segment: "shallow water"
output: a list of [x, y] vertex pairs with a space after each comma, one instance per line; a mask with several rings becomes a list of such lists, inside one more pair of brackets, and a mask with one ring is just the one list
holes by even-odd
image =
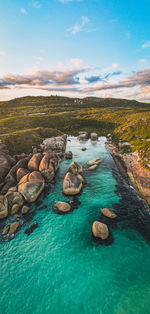
[[[21, 230], [14, 240], [0, 244], [0, 314], [53, 313], [72, 314], [76, 313], [107, 314], [115, 313], [119, 314], [126, 313], [150, 313], [150, 246], [141, 233], [141, 225], [135, 230], [135, 212], [139, 213], [142, 208], [142, 204], [135, 191], [127, 186], [118, 173], [111, 156], [105, 145], [105, 138], [101, 138], [97, 144], [91, 144], [91, 142], [80, 143], [74, 138], [70, 138], [67, 149], [71, 149], [74, 154], [74, 160], [84, 165], [87, 161], [99, 156], [103, 161], [96, 171], [88, 173], [85, 171], [86, 184], [81, 194], [78, 198], [81, 203], [77, 209], [66, 215], [58, 215], [52, 211], [52, 204], [57, 201], [72, 200], [62, 195], [62, 183], [69, 161], [64, 160], [61, 164], [55, 183], [46, 199], [41, 196], [42, 205], [47, 205], [47, 209], [39, 210], [40, 207], [32, 206], [36, 213], [33, 220], [38, 222], [39, 226], [29, 237], [24, 233], [26, 226]], [[114, 238], [113, 244], [109, 246], [101, 246], [94, 243], [91, 234], [92, 221], [99, 219], [100, 209], [104, 207], [115, 208], [118, 212], [123, 214], [124, 220], [110, 228]], [[87, 151], [83, 152], [80, 147], [87, 146]]]

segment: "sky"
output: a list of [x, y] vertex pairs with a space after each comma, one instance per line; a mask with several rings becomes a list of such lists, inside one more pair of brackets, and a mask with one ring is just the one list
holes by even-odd
[[121, 0], [19, 0], [0, 0], [0, 100], [8, 100], [13, 98], [31, 95], [62, 95], [72, 97], [85, 97], [90, 96], [135, 99], [139, 101], [150, 102], [150, 0]]

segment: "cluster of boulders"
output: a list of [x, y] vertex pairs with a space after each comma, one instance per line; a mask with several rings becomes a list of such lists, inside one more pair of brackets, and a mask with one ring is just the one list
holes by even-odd
[[89, 138], [90, 136], [91, 142], [92, 140], [93, 142], [98, 140], [98, 136], [97, 133], [93, 133], [92, 132], [89, 137], [89, 135], [86, 131], [80, 131], [78, 136], [78, 140], [81, 141], [87, 141]]
[[69, 166], [67, 170], [67, 173], [64, 179], [63, 186], [63, 193], [66, 195], [76, 195], [80, 193], [82, 189], [83, 185], [84, 179], [81, 175], [81, 174], [83, 171], [83, 170], [82, 166], [75, 162], [72, 162]]
[[88, 170], [90, 171], [95, 170], [102, 161], [100, 158], [96, 158], [92, 160], [88, 162], [87, 161]]
[[11, 239], [16, 232], [21, 226], [22, 221], [22, 217], [28, 213], [30, 209], [29, 205], [36, 201], [46, 185], [52, 182], [59, 167], [61, 159], [64, 155], [66, 149], [66, 145], [67, 135], [62, 135], [64, 136], [55, 137], [48, 139], [44, 141], [39, 149], [33, 148], [33, 154], [27, 155], [23, 154], [11, 157], [6, 151], [0, 151], [0, 163], [2, 167], [0, 169], [0, 188], [1, 192], [0, 199], [0, 220], [3, 224], [4, 219], [10, 217], [13, 223], [5, 224], [1, 234], [4, 236], [8, 235]]
[[[118, 217], [116, 213], [112, 210], [107, 208], [103, 208], [100, 213], [101, 216], [100, 217], [102, 221], [94, 221], [92, 227], [92, 234], [95, 241], [96, 242], [102, 244], [110, 244], [113, 242], [113, 238], [110, 230], [108, 226], [108, 224], [111, 224], [111, 220], [115, 221], [115, 223], [118, 219]], [[102, 222], [104, 220], [108, 221], [107, 222], [107, 224]]]

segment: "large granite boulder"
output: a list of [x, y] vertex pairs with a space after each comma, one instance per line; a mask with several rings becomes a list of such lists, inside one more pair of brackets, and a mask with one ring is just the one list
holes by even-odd
[[90, 137], [92, 141], [97, 141], [98, 140], [98, 136], [97, 133], [92, 133], [91, 132]]
[[74, 174], [78, 174], [83, 172], [83, 169], [81, 165], [75, 162], [71, 162], [71, 163], [68, 168], [67, 171]]
[[104, 224], [98, 221], [95, 221], [92, 226], [92, 233], [95, 238], [100, 238], [102, 240], [106, 240], [109, 236], [109, 230], [106, 224]]
[[6, 197], [1, 195], [0, 198], [0, 219], [3, 219], [7, 217], [8, 215], [8, 201]]
[[16, 173], [16, 178], [17, 182], [19, 182], [23, 176], [24, 176], [29, 173], [29, 170], [24, 168], [19, 168]]
[[54, 167], [58, 168], [57, 167], [57, 165], [56, 160], [55, 160], [51, 158], [51, 154], [47, 154], [49, 153], [45, 154], [40, 163], [39, 167], [39, 171], [40, 171], [47, 182], [51, 182], [53, 179], [55, 175], [55, 169]]
[[80, 178], [78, 177], [74, 174], [70, 172], [68, 172], [65, 177], [64, 179], [63, 186], [63, 193], [66, 195], [74, 195], [79, 194], [82, 188], [83, 184]]
[[36, 200], [43, 190], [45, 185], [45, 181], [43, 177], [40, 173], [40, 172], [35, 171], [31, 173], [24, 176], [20, 181], [18, 185], [18, 192], [22, 194], [26, 201], [27, 201], [30, 203], [34, 202]]
[[36, 153], [36, 155], [35, 153], [29, 161], [28, 164], [28, 169], [31, 171], [37, 171], [39, 167], [40, 162], [42, 158], [42, 154], [40, 153]]
[[80, 141], [84, 141], [88, 140], [88, 133], [83, 131], [84, 132], [80, 131], [79, 133], [78, 140]]
[[67, 135], [62, 135], [64, 136], [53, 137], [45, 139], [41, 145], [41, 148], [45, 151], [51, 151], [62, 152], [64, 153], [66, 149], [66, 147]]

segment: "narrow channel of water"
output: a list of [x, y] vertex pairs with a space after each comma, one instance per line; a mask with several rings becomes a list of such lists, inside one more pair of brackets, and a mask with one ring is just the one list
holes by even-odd
[[[137, 196], [134, 190], [129, 188], [122, 179], [105, 144], [105, 138], [100, 138], [97, 144], [93, 144], [89, 141], [80, 144], [75, 137], [70, 137], [67, 146], [67, 150], [72, 150], [74, 156], [73, 160], [85, 165], [86, 162], [96, 157], [100, 157], [103, 161], [96, 171], [90, 172], [85, 171], [86, 185], [78, 199], [81, 203], [77, 209], [66, 215], [58, 215], [52, 211], [52, 205], [57, 201], [69, 200], [73, 199], [62, 195], [62, 182], [70, 161], [64, 160], [57, 175], [55, 184], [46, 198], [41, 197], [43, 204], [38, 207], [33, 204], [33, 211], [37, 210], [33, 220], [38, 222], [39, 226], [29, 237], [24, 233], [25, 227], [18, 234], [14, 240], [0, 244], [0, 314], [60, 314], [73, 314], [77, 313], [102, 314], [150, 313], [150, 247], [146, 238], [148, 227], [141, 218], [144, 205]], [[92, 221], [99, 219], [100, 209], [104, 207], [113, 208], [124, 218], [120, 223], [110, 226], [114, 239], [113, 245], [108, 246], [101, 246], [94, 243], [91, 234]], [[84, 152], [80, 149], [84, 146], [88, 149]], [[48, 207], [40, 211], [42, 206]]]

